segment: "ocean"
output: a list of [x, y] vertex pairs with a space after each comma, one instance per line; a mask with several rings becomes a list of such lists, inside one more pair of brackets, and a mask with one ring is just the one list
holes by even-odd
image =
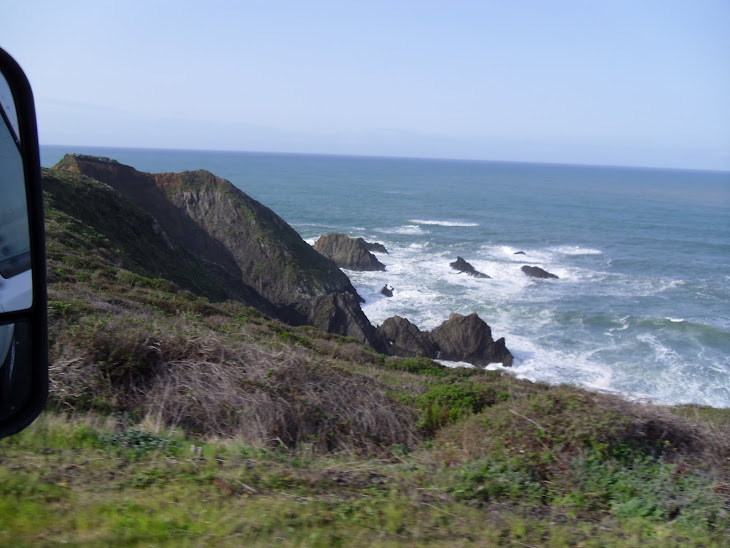
[[[662, 404], [692, 403], [730, 408], [730, 173], [654, 169], [468, 161], [230, 152], [151, 150], [41, 146], [42, 164], [50, 167], [67, 152], [107, 156], [146, 172], [206, 169], [226, 179], [279, 214], [310, 243], [332, 231], [384, 244], [390, 253], [377, 255], [387, 268], [386, 272], [346, 272], [365, 301], [363, 310], [374, 325], [397, 313], [424, 329], [433, 329], [454, 312], [465, 314], [476, 312], [491, 326], [495, 339], [503, 336], [515, 359], [512, 372], [521, 378], [576, 385]], [[473, 279], [448, 267], [459, 255], [491, 279]], [[559, 276], [557, 280], [536, 280], [521, 273], [521, 265], [536, 265]], [[379, 294], [385, 283], [394, 287], [393, 298]]]

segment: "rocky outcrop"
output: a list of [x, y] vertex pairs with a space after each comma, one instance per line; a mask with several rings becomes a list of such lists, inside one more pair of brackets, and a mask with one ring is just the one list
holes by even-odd
[[475, 312], [466, 317], [452, 312], [449, 319], [433, 330], [430, 335], [438, 350], [437, 358], [453, 361], [462, 361], [476, 365], [485, 366], [491, 363], [501, 363], [506, 366], [511, 366], [513, 362], [513, 357], [506, 347], [504, 338], [494, 341], [492, 337], [490, 328]]
[[546, 271], [539, 267], [524, 265], [521, 269], [525, 274], [531, 277], [545, 279], [558, 279], [558, 276]]
[[462, 257], [458, 256], [456, 261], [450, 263], [450, 267], [455, 270], [468, 274], [470, 276], [478, 278], [491, 278], [488, 275], [478, 271], [469, 263], [465, 260]]
[[314, 244], [314, 249], [325, 257], [331, 259], [341, 268], [359, 271], [385, 271], [385, 266], [369, 251], [367, 242], [361, 238], [351, 238], [344, 234], [336, 233], [332, 233], [320, 237]]
[[352, 337], [370, 346], [377, 351], [383, 353], [389, 353], [383, 336], [370, 322], [361, 309], [356, 297], [347, 293], [336, 293], [313, 298], [308, 303], [307, 323], [328, 332]]
[[289, 307], [311, 298], [332, 293], [357, 293], [347, 277], [334, 263], [315, 251], [278, 215], [241, 191], [228, 181], [203, 170], [175, 173], [148, 174], [109, 159], [80, 155], [66, 155], [54, 168], [83, 174], [107, 184], [155, 217], [170, 239], [202, 259], [223, 269], [233, 278], [254, 289], [277, 307]]
[[[313, 249], [279, 216], [235, 187], [229, 182], [203, 170], [178, 173], [145, 174], [111, 159], [80, 155], [67, 155], [51, 171], [81, 174], [105, 183], [155, 219], [158, 233], [165, 235], [165, 243], [185, 250], [207, 265], [208, 272], [215, 273], [229, 295], [266, 313], [293, 324], [312, 322], [315, 318], [323, 328], [354, 337], [367, 344], [378, 345], [377, 333], [357, 305], [362, 301], [346, 275], [331, 261]], [[329, 309], [322, 297], [333, 295]], [[325, 309], [330, 310], [332, 318], [324, 322]]]
[[381, 294], [387, 297], [393, 297], [393, 292], [394, 288], [390, 285], [386, 284], [380, 291]]
[[388, 254], [388, 252], [386, 248], [380, 243], [375, 242], [371, 243], [369, 242], [365, 242], [365, 246], [367, 250], [372, 252], [375, 253], [379, 253]]
[[518, 251], [513, 254], [515, 255], [525, 255], [527, 254], [523, 251]]
[[437, 353], [437, 349], [430, 338], [428, 332], [421, 332], [418, 327], [406, 319], [399, 316], [394, 316], [387, 319], [379, 326], [378, 330], [385, 339], [390, 354], [408, 357], [436, 357]]
[[[395, 355], [422, 355], [483, 365], [495, 361], [512, 362], [503, 340], [492, 342], [490, 328], [475, 315], [466, 318], [454, 315], [431, 333], [421, 331], [405, 319], [387, 320], [380, 329], [374, 328], [360, 308], [361, 299], [347, 277], [335, 263], [311, 247], [279, 216], [226, 181], [206, 171], [154, 174], [144, 173], [110, 159], [68, 154], [52, 170], [44, 170], [44, 183], [47, 199], [70, 215], [83, 220], [122, 250], [124, 256], [132, 257], [135, 264], [118, 263], [132, 271], [167, 278], [190, 290], [213, 299], [235, 298], [270, 315], [295, 324], [308, 323], [329, 332], [352, 337], [380, 352]], [[345, 239], [371, 256], [363, 240], [334, 234]], [[115, 257], [115, 249], [105, 250]]]
[[395, 316], [384, 321], [378, 330], [384, 338], [391, 354], [412, 357], [418, 356], [453, 361], [461, 361], [484, 367], [491, 363], [501, 363], [505, 366], [512, 366], [513, 356], [506, 347], [504, 337], [494, 342], [490, 327], [475, 313], [465, 316], [452, 313], [449, 319], [433, 330], [423, 332], [405, 318]]
[[[256, 308], [267, 315], [278, 317], [278, 310], [254, 289], [217, 264], [204, 260], [173, 240], [161, 226], [157, 219], [108, 185], [78, 173], [44, 168], [42, 172], [44, 201], [60, 215], [67, 215], [77, 226], [89, 228], [75, 228], [79, 238], [86, 239], [89, 234], [101, 235], [97, 240], [93, 240], [94, 252], [99, 254], [115, 266], [143, 276], [168, 280], [181, 288], [215, 301], [234, 299]], [[50, 221], [46, 224], [50, 236], [59, 228]]]

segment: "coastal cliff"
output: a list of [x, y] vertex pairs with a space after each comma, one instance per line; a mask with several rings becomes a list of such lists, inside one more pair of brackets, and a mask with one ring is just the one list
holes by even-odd
[[152, 174], [141, 172], [110, 159], [79, 155], [67, 155], [53, 168], [82, 174], [107, 184], [154, 217], [175, 242], [204, 260], [217, 264], [255, 289], [275, 305], [289, 307], [309, 298], [337, 292], [357, 293], [349, 280], [334, 263], [317, 253], [279, 216], [235, 187], [228, 181], [203, 170], [175, 173]]
[[[65, 170], [43, 169], [48, 265], [50, 408], [35, 425], [0, 448], [2, 458], [14, 464], [6, 473], [8, 485], [24, 486], [5, 495], [12, 507], [32, 509], [36, 520], [11, 512], [5, 522], [9, 537], [30, 545], [68, 523], [63, 539], [84, 544], [92, 534], [109, 545], [149, 536], [151, 515], [169, 542], [178, 543], [189, 520], [217, 509], [219, 513], [194, 540], [230, 542], [230, 515], [237, 515], [235, 541], [275, 543], [307, 522], [306, 534], [326, 544], [378, 544], [388, 530], [406, 545], [459, 541], [488, 545], [514, 538], [521, 544], [583, 543], [598, 536], [608, 545], [625, 545], [628, 531], [639, 530], [687, 545], [720, 546], [730, 533], [728, 410], [691, 406], [659, 407], [564, 385], [555, 386], [519, 379], [502, 369], [446, 367], [423, 356], [436, 355], [453, 359], [507, 360], [503, 339], [493, 341], [490, 328], [475, 315], [454, 315], [429, 333], [401, 318], [387, 319], [374, 334], [353, 293], [343, 292], [313, 296], [309, 325], [290, 326], [260, 308], [279, 308], [227, 271], [181, 246], [155, 217], [103, 182]], [[412, 357], [389, 357], [358, 342], [379, 336], [390, 352]], [[255, 516], [241, 518], [241, 500], [255, 501]], [[78, 515], [87, 516], [92, 528], [75, 529]], [[118, 529], [118, 511], [124, 512], [125, 528]], [[180, 503], [161, 508], [160, 497]], [[27, 506], [31, 490], [36, 505]]]
[[[278, 215], [227, 181], [203, 170], [154, 174], [142, 172], [111, 159], [84, 155], [65, 155], [47, 174], [50, 181], [62, 173], [80, 175], [74, 182], [78, 190], [87, 185], [97, 193], [106, 192], [106, 204], [112, 195], [102, 189], [107, 185], [119, 194], [120, 208], [131, 211], [136, 206], [140, 210], [128, 214], [129, 220], [115, 216], [115, 224], [154, 227], [154, 245], [144, 243], [150, 238], [140, 233], [133, 253], [154, 261], [160, 277], [182, 280], [193, 292], [198, 288], [191, 279], [189, 284], [178, 274], [185, 269], [178, 260], [161, 260], [172, 251], [181, 250], [204, 269], [206, 264], [210, 271], [202, 278], [215, 280], [216, 292], [202, 294], [217, 299], [235, 298], [267, 314], [293, 325], [308, 324], [335, 334], [351, 337], [384, 354], [415, 355], [400, 345], [388, 344], [383, 332], [372, 325], [360, 308], [362, 300], [348, 278], [338, 267], [377, 270], [386, 269], [369, 250], [386, 251], [382, 246], [340, 234], [324, 235], [312, 248]], [[480, 325], [476, 330], [472, 323], [456, 326], [453, 316], [440, 331], [451, 333], [447, 341], [436, 345], [436, 352], [421, 355], [482, 365], [495, 362], [512, 365], [512, 357], [502, 340], [494, 343], [487, 325], [474, 315]], [[89, 213], [72, 200], [58, 202], [96, 227], [109, 215]], [[60, 187], [49, 184], [49, 190], [62, 195]], [[157, 248], [161, 241], [167, 247], [163, 254]]]

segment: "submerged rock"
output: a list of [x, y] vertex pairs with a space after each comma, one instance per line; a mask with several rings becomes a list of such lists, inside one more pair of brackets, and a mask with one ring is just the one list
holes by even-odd
[[320, 237], [314, 244], [314, 249], [324, 256], [332, 260], [341, 268], [359, 271], [385, 271], [385, 266], [368, 250], [367, 243], [363, 238], [352, 238], [344, 234], [336, 233], [332, 233]]
[[523, 251], [518, 251], [513, 254], [515, 255], [525, 255], [527, 254]]
[[524, 265], [521, 269], [526, 275], [537, 278], [546, 279], [550, 278], [553, 279], [558, 279], [558, 276], [546, 271], [539, 267]]
[[458, 271], [463, 272], [473, 277], [480, 278], [491, 278], [486, 274], [482, 273], [476, 270], [472, 265], [462, 258], [463, 257], [458, 256], [456, 261], [450, 263], [451, 268]]

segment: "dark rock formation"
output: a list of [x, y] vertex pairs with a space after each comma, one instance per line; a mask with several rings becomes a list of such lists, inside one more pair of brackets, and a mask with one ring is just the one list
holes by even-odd
[[338, 233], [332, 233], [320, 237], [314, 244], [314, 249], [329, 259], [333, 260], [339, 267], [351, 270], [364, 271], [385, 271], [385, 266], [368, 250], [366, 241], [361, 238], [351, 238], [346, 235]]
[[389, 353], [399, 356], [412, 357], [436, 357], [437, 353], [437, 349], [430, 338], [428, 332], [421, 332], [416, 325], [413, 324], [406, 319], [399, 316], [395, 316], [386, 319], [378, 329], [387, 342]]
[[365, 242], [365, 246], [367, 250], [372, 252], [388, 254], [388, 252], [386, 248], [380, 243], [374, 242], [375, 243]]
[[484, 367], [491, 363], [501, 363], [505, 366], [511, 366], [514, 358], [506, 347], [504, 337], [494, 342], [490, 327], [474, 313], [468, 316], [452, 313], [448, 320], [430, 332], [423, 332], [406, 319], [396, 316], [387, 319], [378, 329], [386, 341], [390, 354], [412, 357], [427, 357], [452, 361], [461, 361]]
[[528, 276], [537, 278], [546, 279], [551, 278], [558, 279], [558, 276], [548, 272], [538, 267], [525, 265], [520, 269]]
[[495, 342], [492, 337], [490, 328], [475, 312], [466, 317], [452, 312], [449, 319], [433, 330], [429, 335], [438, 349], [437, 358], [454, 361], [464, 361], [476, 365], [485, 366], [491, 363], [501, 363], [505, 366], [512, 366], [513, 357], [506, 347], [504, 337]]
[[[267, 315], [278, 317], [278, 309], [251, 287], [219, 265], [202, 259], [172, 239], [154, 217], [108, 185], [81, 174], [44, 168], [42, 174], [44, 198], [50, 207], [74, 220], [80, 227], [88, 227], [88, 234], [98, 234], [102, 238], [94, 241], [95, 251], [117, 266], [143, 276], [168, 280], [181, 288], [215, 301], [234, 299], [256, 308]], [[48, 222], [49, 239], [54, 233], [55, 224]]]
[[[67, 172], [88, 176], [111, 187], [156, 220], [156, 233], [166, 235], [158, 238], [166, 245], [185, 250], [205, 265], [208, 272], [214, 273], [227, 294], [268, 314], [295, 325], [315, 321], [323, 327], [385, 349], [384, 343], [378, 343], [377, 332], [361, 311], [357, 303], [362, 301], [347, 277], [334, 263], [313, 249], [279, 216], [226, 181], [206, 171], [154, 174], [144, 173], [110, 159], [79, 155], [67, 155], [51, 171], [61, 174]], [[321, 298], [333, 295], [329, 309]], [[330, 309], [332, 318], [328, 321], [322, 320]]]
[[314, 298], [309, 301], [308, 323], [328, 332], [352, 337], [370, 346], [377, 351], [383, 353], [389, 353], [384, 339], [381, 334], [369, 321], [361, 309], [356, 297], [348, 293], [335, 293]]
[[515, 252], [514, 255], [525, 255], [527, 254], [523, 251], [517, 251], [519, 252]]
[[458, 271], [463, 272], [473, 277], [480, 278], [489, 278], [491, 277], [476, 270], [472, 265], [459, 256], [456, 261], [450, 263], [451, 268]]
[[386, 284], [381, 290], [380, 293], [387, 297], [392, 297], [393, 295], [393, 289], [395, 289], [391, 286]]
[[54, 168], [86, 175], [109, 185], [156, 218], [170, 239], [202, 259], [223, 269], [233, 278], [251, 287], [276, 306], [290, 306], [309, 298], [336, 292], [357, 293], [347, 277], [334, 263], [313, 250], [286, 222], [268, 208], [251, 198], [227, 181], [202, 170], [179, 173], [148, 174], [109, 159], [80, 155], [66, 155]]
[[[347, 277], [334, 263], [307, 244], [288, 224], [266, 207], [252, 199], [228, 182], [205, 171], [155, 174], [143, 173], [110, 159], [67, 155], [53, 169], [45, 170], [43, 182], [47, 200], [65, 214], [81, 220], [114, 245], [102, 250], [128, 270], [150, 276], [166, 278], [187, 289], [216, 300], [235, 298], [266, 313], [294, 324], [308, 323], [330, 332], [353, 337], [379, 352], [398, 355], [420, 355], [467, 361], [479, 365], [499, 361], [512, 363], [503, 340], [492, 342], [489, 327], [472, 314], [466, 322], [456, 314], [429, 335], [403, 319], [388, 320], [379, 330], [373, 327], [359, 306], [361, 299]], [[363, 240], [344, 237], [369, 254]]]

